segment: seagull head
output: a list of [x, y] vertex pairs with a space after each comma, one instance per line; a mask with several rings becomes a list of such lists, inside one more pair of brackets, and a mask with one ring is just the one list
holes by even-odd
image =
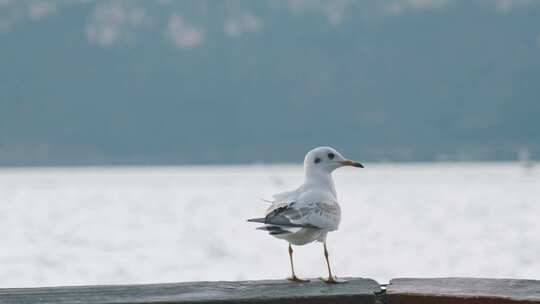
[[330, 173], [336, 169], [345, 166], [351, 166], [361, 168], [363, 168], [363, 165], [356, 161], [351, 160], [347, 159], [340, 153], [332, 147], [317, 147], [306, 154], [304, 162], [304, 166], [305, 170], [314, 171], [314, 170], [319, 171]]

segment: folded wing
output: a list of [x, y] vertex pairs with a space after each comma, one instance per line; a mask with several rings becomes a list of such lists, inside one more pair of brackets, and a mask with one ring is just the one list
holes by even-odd
[[330, 200], [320, 201], [307, 201], [300, 198], [300, 202], [276, 202], [268, 209], [265, 217], [250, 219], [247, 221], [267, 224], [256, 229], [268, 231], [272, 235], [291, 233], [296, 232], [303, 228], [321, 229], [329, 231], [336, 230], [339, 224], [341, 212], [338, 204]]

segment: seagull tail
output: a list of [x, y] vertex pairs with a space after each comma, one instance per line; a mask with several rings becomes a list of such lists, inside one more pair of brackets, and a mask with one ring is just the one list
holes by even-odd
[[266, 218], [251, 218], [253, 219], [249, 219], [246, 221], [251, 222], [266, 223]]
[[[278, 225], [269, 224], [267, 225], [262, 226], [255, 228], [258, 230], [266, 231], [267, 232], [271, 235], [276, 235], [287, 234], [296, 232], [302, 228], [294, 227], [290, 227]], [[266, 218], [253, 218], [246, 221], [251, 222], [253, 222], [266, 224]]]
[[255, 228], [258, 230], [261, 230], [269, 232], [270, 235], [276, 235], [293, 233], [295, 231], [291, 231], [291, 229], [294, 230], [298, 230], [298, 228], [292, 228], [290, 229], [286, 227], [277, 226], [273, 225], [267, 225], [259, 227]]

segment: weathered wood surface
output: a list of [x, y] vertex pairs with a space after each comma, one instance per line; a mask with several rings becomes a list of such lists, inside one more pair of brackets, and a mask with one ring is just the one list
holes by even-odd
[[20, 288], [8, 289], [0, 289], [0, 304], [43, 304], [47, 303], [62, 304], [86, 303], [93, 304], [162, 303], [311, 303], [354, 303], [359, 304], [375, 303], [375, 294], [381, 291], [378, 283], [370, 279], [362, 279], [354, 278], [343, 284], [329, 285], [316, 279], [308, 283], [295, 283], [284, 280], [250, 281], [236, 282], [201, 282], [137, 285], [88, 286], [74, 287]]
[[479, 304], [496, 303], [500, 304], [533, 303], [540, 303], [540, 281], [530, 280], [498, 279], [462, 278], [413, 279], [411, 278], [400, 278], [391, 280], [387, 288], [387, 297], [390, 304], [425, 304], [430, 303], [451, 304], [466, 303]]

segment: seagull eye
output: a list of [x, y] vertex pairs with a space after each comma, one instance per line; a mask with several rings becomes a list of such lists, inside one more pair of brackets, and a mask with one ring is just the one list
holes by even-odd
[[317, 157], [316, 159], [315, 157], [314, 163], [316, 164], [320, 162], [321, 160], [321, 159]]
[[333, 158], [334, 160], [335, 154], [334, 153], [328, 153], [328, 158], [332, 160]]

